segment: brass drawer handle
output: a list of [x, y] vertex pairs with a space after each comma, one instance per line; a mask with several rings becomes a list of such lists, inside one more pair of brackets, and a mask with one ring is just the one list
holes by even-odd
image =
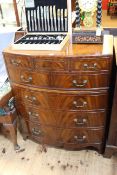
[[28, 113], [30, 118], [34, 118], [36, 119], [40, 116], [39, 115], [38, 113], [34, 113], [29, 111]]
[[16, 60], [12, 59], [11, 62], [13, 65], [18, 66], [19, 66], [20, 63], [21, 65], [21, 60]]
[[74, 120], [74, 121], [76, 125], [81, 125], [79, 126], [84, 125], [87, 123], [87, 119], [83, 118], [84, 119], [79, 119], [79, 121], [76, 117]]
[[94, 63], [93, 66], [89, 66], [89, 65], [85, 63], [83, 66], [85, 70], [91, 70], [89, 69], [97, 70], [97, 63]]
[[87, 106], [87, 102], [86, 101], [82, 102], [84, 104], [80, 105], [82, 106], [78, 105], [77, 101], [74, 101], [73, 104], [75, 107], [76, 108], [83, 108]]
[[86, 86], [86, 85], [88, 81], [89, 80], [83, 80], [83, 83], [82, 84], [78, 84], [76, 80], [73, 80], [72, 82], [74, 86], [78, 87], [82, 87]]
[[35, 128], [32, 128], [32, 134], [36, 135], [37, 136], [41, 136], [42, 135], [42, 131]]
[[36, 101], [36, 97], [32, 96], [30, 97], [27, 95], [26, 94], [25, 99], [26, 99], [31, 102], [32, 102], [32, 103]]
[[24, 83], [28, 83], [32, 82], [32, 77], [30, 77], [26, 80], [24, 76], [22, 74], [21, 77], [21, 81], [26, 82]]
[[85, 135], [83, 136], [74, 136], [75, 141], [79, 142], [77, 143], [82, 143], [86, 140], [86, 136]]

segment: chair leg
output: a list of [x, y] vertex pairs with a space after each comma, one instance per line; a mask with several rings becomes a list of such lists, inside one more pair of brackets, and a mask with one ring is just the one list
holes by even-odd
[[15, 151], [16, 150], [20, 149], [20, 147], [17, 142], [17, 119], [15, 119], [13, 123], [9, 124], [4, 124], [5, 127], [9, 130], [11, 139], [13, 143], [14, 147]]

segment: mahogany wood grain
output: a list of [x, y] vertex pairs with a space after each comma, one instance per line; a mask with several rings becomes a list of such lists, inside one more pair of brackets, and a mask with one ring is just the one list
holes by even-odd
[[15, 68], [9, 68], [9, 74], [10, 78], [12, 81], [17, 83], [30, 85], [42, 88], [46, 87], [47, 88], [57, 88], [55, 89], [65, 88], [68, 90], [74, 89], [75, 90], [79, 89], [98, 88], [102, 89], [103, 88], [107, 89], [110, 83], [109, 74], [105, 73], [97, 74], [88, 74], [84, 73], [76, 74], [66, 73], [68, 74], [62, 73], [53, 73], [53, 74], [50, 72], [36, 72], [24, 70]]
[[39, 73], [31, 71], [25, 70], [15, 68], [13, 69], [9, 69], [9, 76], [12, 81], [17, 83], [31, 86], [32, 84], [32, 86], [43, 87], [51, 87], [51, 71], [50, 73], [48, 72], [43, 72], [45, 73], [41, 72]]
[[44, 109], [39, 107], [37, 108], [33, 106], [21, 104], [16, 104], [18, 113], [28, 121], [30, 121], [38, 124], [52, 126], [56, 126], [59, 128], [77, 128], [86, 127], [90, 128], [97, 127], [104, 127], [105, 125], [106, 115], [107, 115], [105, 111], [99, 111], [87, 112], [83, 111], [75, 112], [65, 111], [47, 110]]
[[69, 90], [73, 89], [75, 90], [82, 89], [86, 90], [84, 89], [95, 88], [93, 89], [100, 88], [98, 89], [106, 88], [104, 89], [108, 88], [110, 80], [109, 79], [109, 74], [98, 74], [100, 73], [96, 74], [86, 73], [74, 74], [70, 74], [66, 73], [68, 74], [63, 73], [65, 74], [57, 73], [53, 73], [51, 77], [52, 77], [52, 83], [51, 87], [54, 88], [55, 86], [56, 90], [58, 88], [67, 88]]
[[99, 143], [103, 142], [104, 136], [104, 129], [90, 129], [79, 128], [75, 129], [67, 129], [61, 130], [60, 138], [58, 139], [63, 140], [64, 143], [74, 143], [78, 144], [87, 143]]
[[67, 94], [59, 92], [47, 92], [39, 91], [37, 88], [36, 91], [30, 91], [25, 88], [19, 89], [18, 87], [14, 86], [13, 85], [13, 89], [16, 100], [21, 101], [25, 102], [23, 103], [31, 104], [33, 105], [42, 107], [46, 109], [66, 110], [73, 110], [71, 111], [77, 110], [75, 111], [82, 110], [92, 110], [107, 109], [108, 103], [108, 96], [107, 92], [103, 93], [94, 92], [91, 94], [88, 93], [84, 91], [80, 92], [82, 91], [77, 92], [77, 95], [76, 95], [72, 93]]
[[71, 64], [70, 66], [70, 70], [74, 71], [78, 71], [91, 72], [96, 72], [100, 71], [103, 72], [111, 70], [111, 65], [112, 67], [111, 63], [112, 59], [111, 55], [110, 57], [98, 57], [97, 55], [97, 57], [77, 58], [72, 58]]
[[91, 146], [95, 147], [100, 152], [102, 153], [105, 142], [105, 127], [107, 122], [108, 110], [110, 110], [110, 91], [111, 77], [113, 58], [113, 36], [104, 36], [104, 40], [103, 44], [75, 44], [69, 43], [60, 51], [31, 51], [14, 50], [10, 47], [6, 48], [3, 53], [13, 91], [16, 101], [16, 107], [19, 114], [21, 124], [20, 129], [24, 135], [42, 144], [52, 145], [68, 149], [79, 149]]
[[56, 122], [57, 116], [53, 115], [54, 111], [50, 110], [46, 110], [38, 107], [39, 108], [37, 108], [33, 106], [22, 104], [18, 104], [20, 105], [15, 105], [17, 106], [17, 110], [20, 115], [28, 121], [31, 122], [35, 123], [39, 125], [41, 124], [44, 125], [56, 126], [57, 122], [57, 120]]
[[7, 54], [6, 53], [5, 59], [7, 66], [8, 68], [9, 66], [9, 70], [13, 69], [17, 69], [18, 70], [20, 68], [32, 69], [34, 67], [32, 58], [28, 57], [28, 56], [24, 58], [25, 57], [21, 55]]
[[49, 57], [45, 56], [47, 57], [44, 56], [42, 59], [41, 55], [39, 58], [39, 56], [37, 57], [35, 59], [35, 56], [33, 60], [34, 62], [34, 68], [37, 72], [38, 70], [41, 71], [39, 70], [46, 71], [60, 71], [58, 72], [63, 71], [67, 71], [68, 69], [68, 60], [64, 58], [60, 57]]
[[37, 141], [38, 141], [45, 144], [54, 144], [59, 143], [64, 144], [68, 143], [67, 144], [71, 143], [75, 144], [96, 143], [101, 144], [103, 141], [104, 133], [104, 129], [82, 129], [84, 128], [76, 129], [60, 129], [53, 127], [39, 126], [33, 123], [29, 122], [28, 123], [29, 131], [30, 135], [33, 139], [37, 139]]
[[[76, 71], [91, 72], [100, 72], [110, 71], [112, 66], [111, 61], [112, 63], [112, 57], [111, 55], [107, 57], [108, 56], [95, 56], [95, 54], [92, 58], [91, 56], [86, 57], [86, 55], [84, 58], [84, 55], [79, 57], [68, 57], [66, 60], [66, 57], [60, 57], [52, 55], [51, 57], [49, 56], [40, 56], [40, 57], [35, 55], [33, 56], [29, 55], [15, 54], [9, 53], [4, 52], [5, 59], [7, 64], [7, 66], [11, 66], [23, 68], [31, 68], [35, 70], [36, 71], [56, 71], [54, 72], [61, 71], [68, 71], [72, 72]], [[15, 61], [14, 59], [15, 57]]]
[[50, 144], [54, 145], [55, 143], [55, 146], [57, 142], [60, 142], [59, 137], [59, 133], [60, 131], [55, 128], [51, 127], [39, 126], [33, 123], [29, 122], [28, 123], [30, 136], [35, 140], [39, 141], [40, 143], [45, 144], [52, 145]]

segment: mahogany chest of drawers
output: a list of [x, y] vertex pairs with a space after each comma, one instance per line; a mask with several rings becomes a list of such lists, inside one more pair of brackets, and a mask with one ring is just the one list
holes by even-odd
[[5, 49], [4, 53], [4, 57], [10, 80], [13, 91], [16, 101], [16, 107], [20, 117], [21, 127], [22, 134], [33, 140], [42, 144], [69, 149], [77, 150], [78, 149], [94, 147], [100, 152], [103, 152], [105, 141], [106, 126], [108, 118], [110, 92], [110, 88], [113, 57], [113, 36], [106, 36], [104, 44], [77, 44], [73, 45], [69, 43], [62, 51], [20, 51], [11, 49], [10, 47]]

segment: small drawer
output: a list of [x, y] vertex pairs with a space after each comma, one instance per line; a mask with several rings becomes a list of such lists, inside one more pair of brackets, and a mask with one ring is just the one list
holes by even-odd
[[32, 58], [27, 56], [20, 55], [6, 54], [6, 52], [4, 57], [9, 71], [10, 70], [14, 68], [19, 69], [17, 68], [22, 68], [33, 69], [34, 67]]
[[69, 93], [64, 93], [52, 92], [37, 91], [31, 90], [26, 90], [26, 88], [22, 88], [14, 86], [12, 86], [14, 91], [14, 93], [16, 100], [20, 100], [24, 102], [24, 103], [31, 104], [33, 105], [42, 107], [46, 109], [65, 110], [71, 110], [75, 111], [84, 110], [94, 110], [103, 109], [107, 109], [108, 103], [108, 93], [106, 92], [100, 93], [102, 92], [93, 92], [77, 91], [77, 94]]
[[9, 69], [9, 74], [12, 81], [17, 83], [30, 85], [43, 87], [47, 87], [51, 86], [51, 77], [50, 73], [38, 73], [30, 71], [23, 71], [20, 69], [16, 70], [18, 69], [11, 70], [13, 69]]
[[112, 60], [111, 57], [105, 57], [99, 58], [101, 57], [94, 58], [90, 58], [90, 57], [88, 58], [73, 58], [71, 61], [71, 66], [70, 70], [73, 71], [82, 71], [87, 72], [92, 71], [90, 72], [105, 71], [109, 71], [111, 68], [111, 64]]
[[77, 74], [61, 74], [53, 73], [52, 78], [52, 87], [61, 88], [68, 88], [68, 90], [71, 90], [71, 88], [75, 90], [80, 89], [87, 88], [85, 89], [90, 88], [107, 88], [109, 85], [109, 74], [82, 74], [80, 73], [76, 75]]
[[77, 144], [92, 143], [102, 143], [104, 140], [104, 130], [102, 129], [87, 129], [81, 128], [83, 129], [66, 129], [62, 130], [60, 136], [60, 140], [64, 142], [65, 143], [69, 143], [67, 144], [72, 143]]
[[65, 57], [64, 59], [57, 57], [52, 58], [52, 56], [47, 58], [40, 56], [42, 57], [34, 58], [34, 60], [35, 70], [38, 71], [38, 70], [41, 71], [39, 70], [46, 71], [64, 71], [68, 70], [68, 61]]

